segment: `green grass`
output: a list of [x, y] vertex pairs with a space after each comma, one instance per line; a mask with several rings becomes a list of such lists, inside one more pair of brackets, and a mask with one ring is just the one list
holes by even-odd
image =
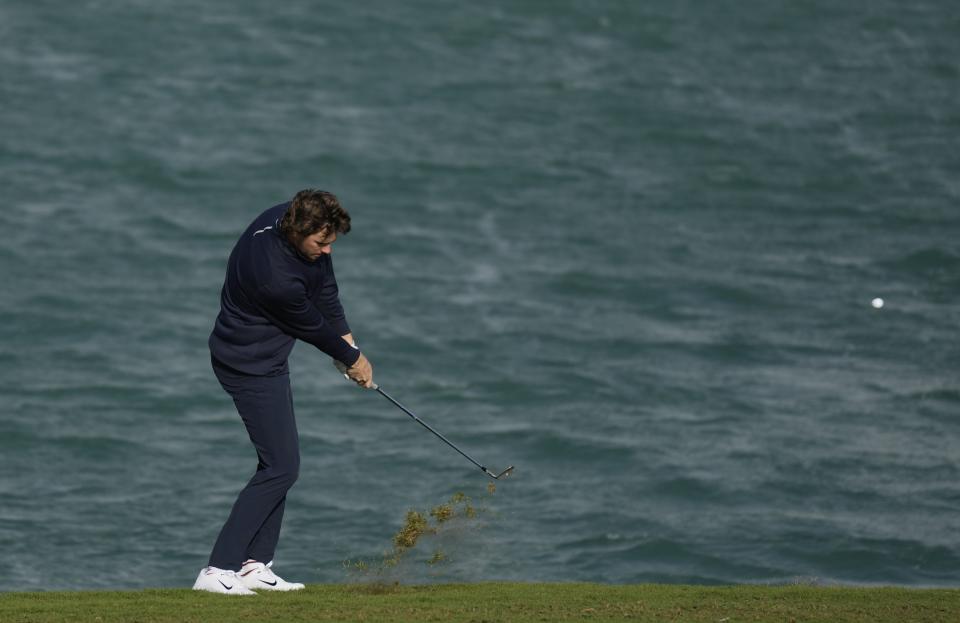
[[960, 589], [859, 588], [798, 586], [771, 587], [753, 586], [709, 587], [668, 585], [635, 585], [482, 583], [392, 587], [356, 585], [313, 585], [293, 594], [263, 594], [253, 597], [228, 597], [183, 589], [104, 592], [0, 593], [0, 623], [51, 621], [138, 622], [164, 621], [213, 623], [247, 621], [357, 621], [462, 622], [593, 621], [699, 621], [715, 623], [735, 623], [747, 621], [795, 622], [885, 622], [930, 621], [956, 623], [960, 620]]

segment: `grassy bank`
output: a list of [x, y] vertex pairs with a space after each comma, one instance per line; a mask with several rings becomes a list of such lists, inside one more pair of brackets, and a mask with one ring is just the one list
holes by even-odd
[[798, 622], [895, 622], [913, 621], [960, 622], [960, 590], [883, 588], [832, 588], [801, 586], [771, 587], [748, 586], [718, 587], [654, 585], [537, 584], [485, 583], [480, 584], [385, 587], [354, 585], [313, 585], [301, 592], [286, 594], [261, 594], [255, 597], [227, 597], [182, 589], [111, 592], [0, 593], [0, 623], [52, 621], [137, 622], [164, 621], [210, 623], [248, 621], [386, 621], [538, 622], [547, 621], [699, 621], [715, 623], [736, 623], [745, 621]]

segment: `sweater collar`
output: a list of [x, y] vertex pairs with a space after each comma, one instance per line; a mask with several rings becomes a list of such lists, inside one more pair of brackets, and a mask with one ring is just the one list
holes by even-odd
[[282, 233], [280, 229], [280, 222], [278, 218], [275, 227], [270, 230], [279, 240], [281, 248], [285, 254], [309, 266], [314, 266], [317, 262], [305, 258], [293, 244], [288, 240], [287, 236]]

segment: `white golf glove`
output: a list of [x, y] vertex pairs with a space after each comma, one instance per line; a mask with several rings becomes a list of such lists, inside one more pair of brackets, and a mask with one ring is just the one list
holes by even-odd
[[[333, 364], [340, 374], [342, 374], [346, 380], [351, 381], [350, 376], [346, 373], [349, 367], [338, 360], [332, 359]], [[359, 350], [355, 343], [350, 345], [356, 350]]]

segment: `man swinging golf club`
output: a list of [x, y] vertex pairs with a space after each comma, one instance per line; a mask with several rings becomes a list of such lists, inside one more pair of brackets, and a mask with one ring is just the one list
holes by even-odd
[[274, 206], [257, 217], [244, 232], [229, 256], [225, 281], [221, 293], [221, 308], [209, 341], [213, 371], [223, 388], [232, 398], [258, 455], [257, 470], [238, 497], [210, 555], [208, 566], [200, 571], [193, 589], [233, 595], [252, 595], [254, 590], [290, 591], [303, 588], [304, 584], [287, 582], [273, 572], [272, 562], [280, 531], [286, 494], [299, 475], [299, 449], [287, 360], [297, 338], [310, 343], [332, 357], [338, 369], [361, 387], [374, 388], [371, 364], [356, 346], [340, 303], [331, 258], [331, 245], [350, 230], [350, 216], [332, 193], [310, 189], [298, 192], [291, 202]]

